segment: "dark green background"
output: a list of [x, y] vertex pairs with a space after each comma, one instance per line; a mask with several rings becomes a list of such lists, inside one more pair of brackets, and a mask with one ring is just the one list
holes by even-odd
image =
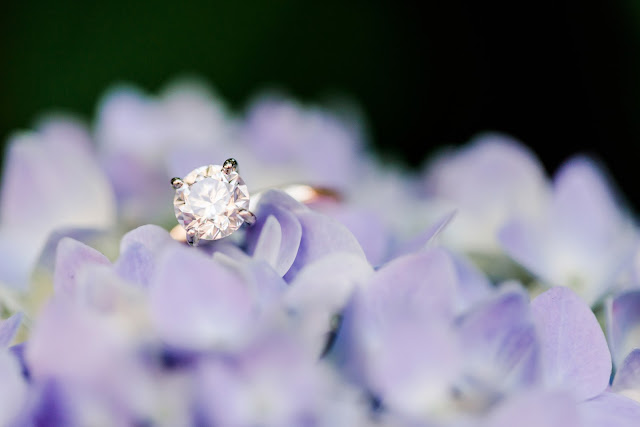
[[154, 92], [172, 78], [186, 73], [204, 76], [234, 108], [241, 108], [251, 95], [263, 87], [277, 85], [303, 100], [319, 102], [335, 94], [345, 94], [358, 102], [368, 117], [372, 140], [382, 151], [416, 165], [435, 147], [445, 143], [462, 143], [480, 130], [498, 130], [512, 134], [533, 147], [550, 170], [575, 151], [587, 151], [601, 158], [636, 206], [640, 200], [640, 190], [636, 189], [640, 135], [640, 4], [634, 0], [615, 0], [607, 2], [561, 1], [514, 2], [455, 0], [420, 4], [376, 1], [335, 2], [269, 1], [218, 2], [112, 1], [101, 4], [86, 2], [15, 2], [3, 5], [0, 17], [0, 136], [4, 142], [13, 129], [30, 127], [39, 114], [53, 109], [73, 111], [88, 119], [93, 116], [98, 98], [111, 83], [128, 81]]

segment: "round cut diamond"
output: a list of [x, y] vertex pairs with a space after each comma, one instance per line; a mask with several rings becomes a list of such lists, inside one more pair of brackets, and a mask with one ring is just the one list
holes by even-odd
[[174, 208], [177, 220], [186, 230], [195, 229], [198, 239], [209, 240], [215, 240], [228, 236], [238, 229], [243, 224], [244, 220], [239, 211], [249, 209], [249, 194], [246, 185], [236, 171], [222, 172], [222, 166], [216, 165], [208, 165], [196, 169], [191, 172], [183, 179], [184, 185], [176, 190], [174, 201]]

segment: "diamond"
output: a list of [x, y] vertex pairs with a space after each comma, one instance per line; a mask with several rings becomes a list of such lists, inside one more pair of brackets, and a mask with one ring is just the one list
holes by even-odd
[[223, 167], [218, 165], [210, 165], [200, 167], [192, 171], [182, 180], [185, 184], [176, 189], [174, 201], [174, 209], [177, 220], [186, 231], [193, 229], [198, 240], [216, 240], [228, 236], [238, 229], [243, 224], [244, 220], [240, 212], [249, 208], [249, 195], [247, 187], [242, 179], [235, 170], [223, 171]]

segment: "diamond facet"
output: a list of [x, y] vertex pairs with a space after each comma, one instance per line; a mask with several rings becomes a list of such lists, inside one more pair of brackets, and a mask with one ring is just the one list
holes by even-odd
[[175, 190], [174, 207], [176, 218], [185, 230], [195, 230], [198, 240], [216, 240], [228, 236], [238, 229], [243, 224], [244, 220], [240, 212], [249, 208], [249, 194], [245, 183], [236, 171], [223, 171], [223, 167], [218, 165], [208, 165], [195, 169], [182, 179], [185, 184]]

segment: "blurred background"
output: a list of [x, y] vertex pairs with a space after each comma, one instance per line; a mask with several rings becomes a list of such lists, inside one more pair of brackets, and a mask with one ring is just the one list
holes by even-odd
[[0, 15], [0, 137], [4, 144], [12, 130], [31, 127], [40, 114], [53, 110], [73, 111], [88, 120], [93, 116], [100, 96], [114, 82], [131, 82], [153, 93], [174, 77], [185, 75], [203, 76], [233, 108], [240, 111], [255, 92], [275, 86], [304, 101], [323, 104], [344, 96], [357, 104], [366, 117], [371, 140], [382, 154], [419, 166], [434, 149], [445, 144], [461, 144], [480, 131], [495, 130], [511, 134], [534, 149], [550, 172], [574, 152], [589, 152], [603, 161], [635, 209], [640, 206], [637, 166], [640, 149], [640, 2], [636, 0], [585, 2], [574, 0], [523, 2], [456, 0], [428, 2], [366, 1], [343, 2], [328, 0], [317, 2], [287, 0], [230, 2], [214, 1], [142, 1], [78, 2], [61, 0], [54, 2], [6, 2]]

